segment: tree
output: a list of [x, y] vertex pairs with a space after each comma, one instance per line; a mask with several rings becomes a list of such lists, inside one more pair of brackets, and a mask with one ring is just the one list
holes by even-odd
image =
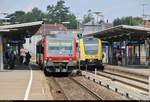
[[76, 27], [77, 23], [76, 16], [72, 13], [69, 11], [69, 7], [66, 7], [64, 4], [66, 3], [62, 0], [61, 0], [59, 1], [58, 1], [56, 5], [49, 5], [47, 6], [48, 16], [48, 21], [51, 23], [57, 23], [66, 22], [70, 22], [69, 26], [66, 27], [72, 28], [76, 28], [77, 26]]
[[76, 29], [77, 27], [77, 23], [76, 16], [73, 14], [69, 14], [67, 17], [68, 22], [70, 22], [67, 27], [67, 28], [72, 29]]
[[16, 11], [16, 12], [6, 16], [6, 18], [10, 18], [12, 24], [13, 23], [17, 23], [18, 22], [23, 23], [24, 22], [25, 12], [23, 11]]
[[121, 24], [130, 25], [139, 25], [143, 24], [143, 19], [140, 17], [134, 17], [130, 16], [128, 17], [116, 18], [113, 22], [114, 26], [121, 25]]
[[45, 18], [46, 18], [49, 23], [55, 23], [70, 22], [70, 24], [66, 26], [68, 26], [68, 28], [73, 28], [73, 29], [77, 28], [77, 22], [76, 17], [70, 10], [69, 12], [69, 7], [66, 7], [64, 4], [66, 3], [62, 0], [61, 0], [59, 1], [58, 1], [56, 5], [48, 5], [47, 7], [47, 11], [49, 12], [45, 13], [44, 13], [36, 7], [34, 7], [31, 11], [26, 13], [23, 11], [16, 11], [16, 12], [11, 14], [7, 16], [7, 18], [11, 18], [12, 23], [18, 22], [21, 23], [27, 22], [42, 21], [44, 17]]
[[53, 4], [52, 6], [50, 5], [47, 6], [47, 9], [49, 18], [48, 18], [51, 23], [57, 23], [66, 22], [70, 12], [69, 11], [69, 7], [65, 7], [64, 3], [66, 3], [62, 0], [60, 0], [60, 2], [59, 0], [55, 6]]
[[31, 22], [38, 21], [42, 21], [42, 20], [45, 16], [45, 14], [40, 10], [36, 7], [34, 8], [33, 8], [31, 12], [28, 12], [25, 16], [24, 20], [26, 21], [24, 22]]
[[93, 20], [94, 18], [91, 10], [89, 9], [87, 13], [87, 15], [84, 15], [83, 20], [82, 24], [83, 23], [84, 24], [89, 22]]
[[20, 23], [31, 22], [38, 21], [42, 21], [42, 17], [43, 18], [47, 15], [45, 14], [40, 10], [36, 7], [34, 8], [33, 8], [31, 12], [24, 13], [26, 12], [22, 11], [16, 11], [16, 12], [11, 14], [7, 16], [6, 17], [6, 18], [10, 18], [12, 24], [16, 23], [16, 22]]

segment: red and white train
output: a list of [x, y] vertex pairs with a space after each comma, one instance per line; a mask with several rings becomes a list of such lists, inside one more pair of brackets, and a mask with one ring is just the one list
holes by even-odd
[[76, 70], [77, 64], [77, 52], [76, 39], [75, 34], [69, 33], [71, 34], [64, 33], [62, 32], [58, 34], [44, 35], [43, 39], [39, 41], [36, 45], [36, 63], [39, 64], [44, 71], [45, 75], [49, 75], [51, 73], [71, 73], [75, 68]]

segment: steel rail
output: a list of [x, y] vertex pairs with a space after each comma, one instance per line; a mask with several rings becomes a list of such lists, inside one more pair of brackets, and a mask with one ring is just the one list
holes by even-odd
[[70, 77], [68, 78], [70, 79], [77, 84], [86, 90], [87, 92], [98, 100], [104, 100], [104, 98], [103, 98], [95, 93], [95, 92], [91, 90], [87, 87], [76, 80], [74, 78]]

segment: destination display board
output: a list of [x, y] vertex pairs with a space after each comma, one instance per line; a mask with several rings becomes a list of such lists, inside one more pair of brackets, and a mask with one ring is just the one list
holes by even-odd
[[145, 40], [128, 40], [126, 44], [127, 45], [133, 45], [144, 44], [145, 42]]
[[24, 44], [25, 43], [25, 39], [21, 39], [19, 40], [10, 40], [7, 42], [11, 45]]

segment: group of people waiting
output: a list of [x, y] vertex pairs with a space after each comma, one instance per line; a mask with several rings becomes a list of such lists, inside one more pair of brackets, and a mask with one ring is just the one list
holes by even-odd
[[15, 67], [16, 61], [17, 63], [19, 58], [19, 63], [22, 64], [24, 64], [28, 66], [30, 62], [31, 55], [30, 54], [28, 50], [26, 53], [23, 47], [20, 49], [20, 55], [17, 54], [16, 51], [12, 50], [13, 49], [8, 49], [5, 51], [5, 55], [7, 67], [8, 69], [12, 69]]

